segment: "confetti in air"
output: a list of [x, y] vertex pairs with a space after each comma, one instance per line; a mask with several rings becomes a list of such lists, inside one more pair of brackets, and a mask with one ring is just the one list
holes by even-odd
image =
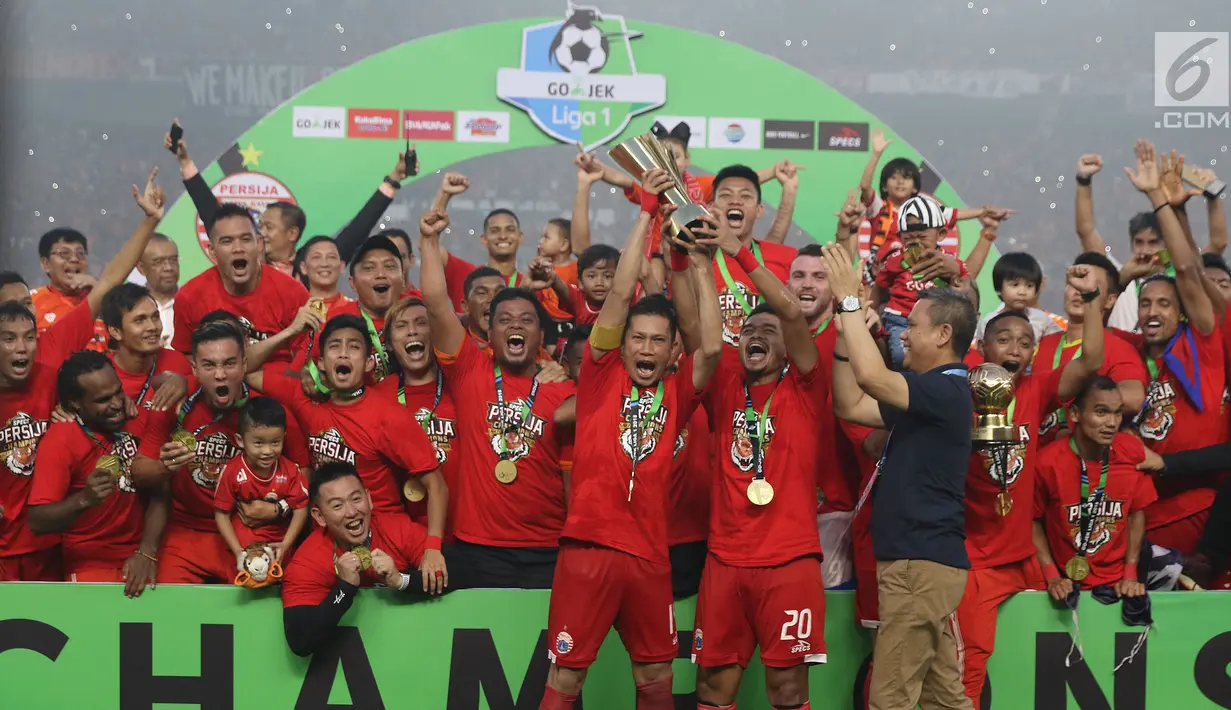
[[896, 44], [891, 44], [889, 47], [890, 51], [895, 51], [896, 49]]
[[995, 55], [995, 48], [989, 48], [989, 54]]
[[1056, 207], [1056, 203], [1052, 202], [1051, 204], [1050, 202], [1050, 209], [1055, 209]]
[[58, 183], [54, 182], [52, 184], [52, 188], [58, 190]]
[[272, 24], [268, 22], [265, 25], [266, 29], [268, 30], [272, 29]]
[[981, 151], [985, 153], [989, 150], [988, 146], [984, 145], [986, 146], [982, 146]]
[[787, 39], [789, 40], [785, 40], [785, 46], [789, 47], [792, 43], [791, 40]]
[[985, 177], [990, 175], [990, 171], [985, 169], [984, 171], [983, 169], [983, 174]]
[[1041, 182], [1041, 176], [1036, 176], [1034, 180], [1037, 183]]

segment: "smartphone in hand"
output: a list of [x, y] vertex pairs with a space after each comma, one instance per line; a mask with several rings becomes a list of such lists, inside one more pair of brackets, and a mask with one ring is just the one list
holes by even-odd
[[177, 123], [173, 123], [170, 130], [171, 145], [169, 148], [170, 152], [177, 155], [182, 137], [184, 132], [182, 126]]

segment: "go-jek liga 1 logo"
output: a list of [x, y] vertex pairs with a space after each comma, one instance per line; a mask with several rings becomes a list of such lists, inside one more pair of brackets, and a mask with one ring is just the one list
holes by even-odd
[[634, 116], [662, 106], [666, 100], [666, 79], [663, 75], [637, 73], [630, 41], [643, 34], [628, 29], [623, 16], [602, 14], [597, 8], [576, 6], [570, 4], [566, 20], [524, 28], [520, 68], [501, 68], [497, 74], [497, 97], [525, 111], [545, 133], [560, 141], [581, 144], [588, 150], [603, 144], [621, 133]]

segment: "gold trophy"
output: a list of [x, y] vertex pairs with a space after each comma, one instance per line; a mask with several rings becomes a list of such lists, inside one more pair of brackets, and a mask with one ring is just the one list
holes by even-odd
[[674, 185], [662, 194], [662, 198], [677, 208], [668, 221], [670, 233], [674, 238], [686, 240], [687, 236], [682, 231], [684, 227], [693, 228], [702, 225], [701, 218], [710, 214], [704, 206], [695, 203], [687, 196], [682, 176], [669, 149], [665, 146], [650, 132], [626, 140], [609, 151], [610, 158], [640, 184], [646, 172], [656, 168], [663, 169], [672, 177]]
[[191, 453], [195, 454], [197, 445], [196, 439], [193, 434], [185, 429], [180, 428], [176, 430], [170, 437], [171, 441], [182, 445]]
[[990, 461], [988, 474], [1002, 487], [996, 498], [995, 508], [999, 516], [1004, 517], [1009, 515], [1013, 506], [1013, 499], [1008, 487], [1007, 479], [1011, 458], [1011, 450], [1019, 441], [1018, 430], [1009, 417], [1008, 410], [1014, 398], [1012, 375], [1002, 367], [991, 363], [984, 363], [972, 368], [968, 376], [974, 405], [975, 415], [972, 432], [972, 442], [986, 452]]
[[972, 440], [977, 443], [1002, 442], [1018, 442], [1018, 431], [1009, 418], [1008, 409], [1014, 398], [1014, 390], [1012, 378], [1009, 372], [1002, 367], [991, 363], [983, 363], [972, 368], [968, 375], [975, 415], [972, 432]]

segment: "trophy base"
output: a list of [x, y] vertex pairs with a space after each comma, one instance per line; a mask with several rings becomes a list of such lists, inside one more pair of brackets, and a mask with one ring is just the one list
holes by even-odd
[[978, 426], [972, 429], [972, 441], [977, 442], [1019, 442], [1018, 429], [1012, 426]]
[[710, 214], [704, 206], [695, 203], [679, 206], [669, 219], [668, 226], [674, 238], [687, 242], [692, 240], [684, 229], [694, 229], [705, 225], [701, 218]]

